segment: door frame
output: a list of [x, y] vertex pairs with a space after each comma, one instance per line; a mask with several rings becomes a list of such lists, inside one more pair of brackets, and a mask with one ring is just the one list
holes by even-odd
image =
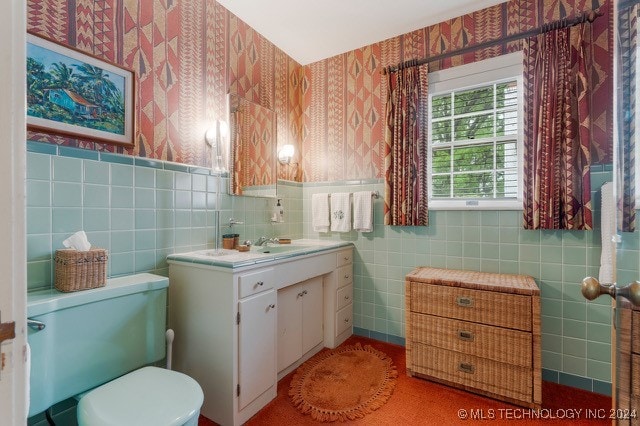
[[4, 367], [0, 366], [0, 423], [16, 425], [26, 424], [27, 409], [26, 356], [26, 262], [25, 188], [26, 176], [26, 117], [25, 113], [26, 93], [26, 53], [26, 2], [22, 0], [10, 0], [3, 8], [0, 18], [0, 93], [0, 144], [3, 148], [0, 158], [0, 199], [5, 201], [0, 203], [0, 268], [2, 275], [0, 282], [0, 321], [5, 322], [15, 321], [15, 338], [4, 342], [0, 348], [4, 361]]

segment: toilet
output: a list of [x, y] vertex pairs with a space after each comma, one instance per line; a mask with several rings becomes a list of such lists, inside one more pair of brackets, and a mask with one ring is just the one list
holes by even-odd
[[165, 358], [165, 334], [168, 278], [150, 274], [137, 274], [131, 276], [109, 279], [105, 287], [71, 293], [62, 293], [55, 290], [34, 291], [28, 294], [27, 309], [30, 325], [28, 340], [31, 350], [30, 391], [30, 416], [40, 413], [57, 403], [72, 397], [78, 398], [77, 417], [79, 426], [127, 426], [196, 426], [203, 401], [202, 389], [195, 380], [182, 373], [153, 366]]

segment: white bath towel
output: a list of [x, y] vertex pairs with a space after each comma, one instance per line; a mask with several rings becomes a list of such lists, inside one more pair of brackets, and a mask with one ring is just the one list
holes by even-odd
[[317, 193], [312, 195], [312, 224], [314, 232], [328, 232], [330, 227], [329, 210], [329, 193]]
[[349, 232], [351, 228], [351, 212], [350, 193], [331, 193], [331, 231], [338, 232]]
[[362, 191], [353, 193], [353, 229], [360, 232], [369, 232], [373, 231], [373, 201], [371, 191]]
[[606, 182], [601, 189], [601, 244], [602, 248], [600, 261], [601, 263], [599, 274], [599, 281], [603, 284], [610, 284], [614, 283], [615, 257], [615, 241], [614, 236], [616, 235], [615, 222], [615, 207], [612, 182]]

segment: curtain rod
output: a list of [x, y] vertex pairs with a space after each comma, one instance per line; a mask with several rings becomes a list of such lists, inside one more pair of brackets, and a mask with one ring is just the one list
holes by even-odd
[[583, 13], [571, 19], [566, 18], [541, 25], [540, 27], [517, 33], [501, 38], [483, 42], [433, 56], [420, 59], [412, 59], [395, 66], [384, 67], [381, 71], [382, 74], [392, 73], [405, 68], [416, 66], [441, 60], [493, 46], [502, 43], [507, 43], [550, 31], [573, 26], [586, 22], [593, 22], [604, 13], [592, 10]]

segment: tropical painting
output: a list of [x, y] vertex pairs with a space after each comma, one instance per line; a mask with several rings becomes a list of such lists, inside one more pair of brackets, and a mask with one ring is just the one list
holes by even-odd
[[27, 121], [30, 128], [37, 130], [71, 135], [113, 143], [129, 145], [133, 143], [133, 72], [49, 40], [30, 34], [27, 41]]

